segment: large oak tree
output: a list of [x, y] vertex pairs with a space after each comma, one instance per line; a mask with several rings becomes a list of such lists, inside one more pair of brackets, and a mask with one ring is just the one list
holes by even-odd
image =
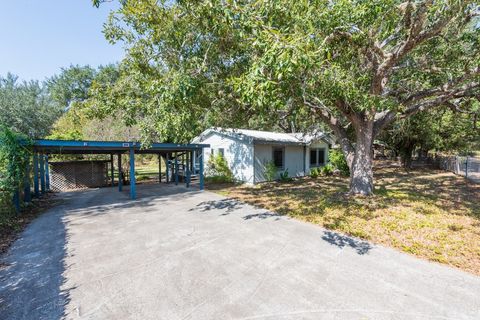
[[225, 125], [244, 124], [254, 120], [264, 124], [279, 122], [286, 117], [302, 118], [303, 123], [324, 123], [334, 132], [352, 172], [350, 190], [353, 194], [369, 194], [373, 193], [372, 148], [373, 140], [385, 127], [397, 119], [408, 117], [422, 110], [433, 109], [447, 104], [455, 108], [468, 108], [469, 101], [479, 96], [479, 32], [476, 17], [479, 13], [479, 3], [467, 0], [413, 1], [379, 0], [371, 1], [349, 0], [302, 0], [228, 1], [224, 0], [186, 1], [125, 0], [118, 11], [112, 15], [104, 31], [111, 42], [123, 41], [129, 51], [122, 65], [124, 78], [116, 85], [100, 93], [91, 106], [98, 114], [107, 114], [120, 108], [140, 120], [146, 133], [162, 138], [174, 135], [178, 128], [189, 130], [212, 124]]

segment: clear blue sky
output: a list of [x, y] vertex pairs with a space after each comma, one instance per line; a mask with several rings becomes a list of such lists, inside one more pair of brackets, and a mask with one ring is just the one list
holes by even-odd
[[0, 0], [0, 75], [4, 76], [8, 72], [16, 74], [23, 80], [43, 80], [47, 77], [60, 72], [60, 67], [67, 67], [71, 64], [87, 65], [95, 66], [120, 61], [125, 54], [120, 44], [113, 46], [106, 41], [102, 32], [102, 26], [111, 10], [118, 7], [117, 1], [103, 3], [98, 9], [93, 7], [90, 0]]

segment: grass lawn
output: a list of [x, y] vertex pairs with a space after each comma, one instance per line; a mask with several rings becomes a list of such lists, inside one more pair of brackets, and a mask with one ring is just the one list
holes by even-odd
[[375, 169], [375, 197], [347, 197], [348, 178], [338, 177], [301, 178], [287, 183], [274, 182], [261, 184], [254, 187], [242, 186], [233, 186], [228, 184], [207, 186], [209, 189], [239, 200], [273, 211], [380, 244], [396, 248], [408, 253], [433, 261], [447, 264], [480, 275], [480, 184], [476, 185], [450, 173], [421, 168], [407, 173], [402, 169], [390, 166]]

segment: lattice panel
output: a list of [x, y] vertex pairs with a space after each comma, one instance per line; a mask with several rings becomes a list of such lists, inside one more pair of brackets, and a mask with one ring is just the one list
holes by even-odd
[[64, 191], [106, 186], [108, 183], [108, 161], [77, 161], [73, 162], [50, 162], [50, 185], [53, 191]]

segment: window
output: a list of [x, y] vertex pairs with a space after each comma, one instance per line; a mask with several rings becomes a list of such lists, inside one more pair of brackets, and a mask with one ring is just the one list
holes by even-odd
[[224, 148], [219, 148], [218, 150], [218, 154], [220, 154], [223, 158], [224, 154]]
[[210, 156], [213, 157], [214, 155], [214, 148], [211, 148]]
[[310, 166], [315, 167], [321, 166], [325, 165], [325, 149], [321, 148], [317, 148], [313, 149], [310, 149]]
[[318, 149], [318, 164], [320, 165], [324, 165], [325, 163], [325, 149]]
[[280, 169], [283, 169], [284, 165], [284, 148], [280, 147], [276, 147], [274, 148], [273, 149], [273, 161], [275, 166]]
[[315, 166], [317, 165], [317, 149], [311, 149], [310, 152], [310, 165]]

